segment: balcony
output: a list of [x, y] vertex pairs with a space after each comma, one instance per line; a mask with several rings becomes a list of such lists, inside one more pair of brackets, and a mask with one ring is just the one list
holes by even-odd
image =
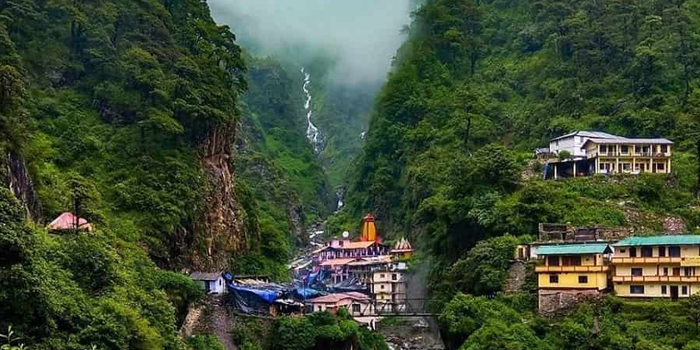
[[556, 272], [606, 272], [609, 270], [609, 266], [536, 266], [535, 270], [537, 273]]
[[613, 276], [612, 280], [617, 283], [636, 282], [646, 282], [650, 283], [669, 282], [686, 282], [693, 283], [700, 282], [700, 276]]
[[671, 263], [676, 263], [680, 264], [683, 258], [679, 257], [612, 257], [612, 264], [648, 264]]

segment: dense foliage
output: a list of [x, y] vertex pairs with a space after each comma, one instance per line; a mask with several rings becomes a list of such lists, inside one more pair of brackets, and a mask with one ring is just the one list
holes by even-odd
[[[649, 232], [659, 228], [660, 216], [671, 214], [683, 216], [693, 229], [697, 224], [698, 163], [696, 142], [700, 139], [700, 92], [697, 88], [700, 39], [700, 2], [694, 0], [669, 2], [643, 1], [574, 1], [563, 0], [515, 1], [433, 0], [416, 12], [409, 39], [399, 51], [390, 79], [379, 93], [362, 157], [358, 160], [350, 189], [347, 212], [340, 221], [374, 209], [385, 232], [411, 235], [429, 249], [439, 262], [451, 264], [480, 240], [506, 233], [536, 235], [537, 222], [568, 222], [583, 224], [629, 225]], [[674, 172], [672, 176], [644, 176], [634, 179], [581, 179], [562, 183], [537, 180], [538, 170], [528, 163], [533, 147], [546, 145], [548, 138], [579, 129], [595, 129], [632, 137], [667, 137], [675, 140]], [[648, 222], [632, 222], [638, 217]]]
[[446, 331], [445, 341], [451, 349], [643, 349], [696, 349], [700, 341], [696, 325], [692, 317], [696, 312], [682, 304], [669, 301], [625, 301], [612, 297], [608, 297], [599, 303], [582, 305], [565, 316], [550, 320], [540, 318], [532, 314], [529, 309], [513, 302], [513, 298], [501, 297], [490, 299], [458, 294], [445, 308], [438, 319]]
[[382, 336], [375, 332], [371, 332], [352, 320], [345, 309], [341, 309], [337, 315], [333, 315], [327, 312], [315, 313], [305, 317], [291, 317], [285, 316], [275, 320], [264, 326], [265, 321], [253, 319], [237, 324], [234, 334], [234, 338], [240, 349], [251, 350], [311, 350], [334, 349], [383, 350], [389, 350]]
[[86, 349], [94, 346], [99, 349], [182, 349], [182, 345], [176, 336], [176, 308], [200, 300], [205, 292], [189, 278], [158, 269], [140, 247], [119, 238], [110, 232], [100, 231], [90, 235], [67, 233], [59, 236], [26, 225], [23, 209], [8, 190], [0, 188], [0, 247], [3, 252], [0, 263], [0, 327], [6, 330], [12, 324], [15, 335], [33, 349]]

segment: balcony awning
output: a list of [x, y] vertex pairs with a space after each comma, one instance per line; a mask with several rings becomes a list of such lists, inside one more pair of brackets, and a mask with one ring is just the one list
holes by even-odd
[[586, 243], [582, 244], [573, 244], [551, 245], [545, 245], [537, 247], [537, 255], [572, 255], [595, 254], [600, 254], [611, 253], [612, 251], [607, 243]]
[[662, 235], [658, 236], [651, 236], [641, 237], [637, 236], [633, 237], [629, 237], [617, 243], [613, 244], [614, 247], [621, 246], [657, 246], [680, 245], [700, 245], [700, 235]]

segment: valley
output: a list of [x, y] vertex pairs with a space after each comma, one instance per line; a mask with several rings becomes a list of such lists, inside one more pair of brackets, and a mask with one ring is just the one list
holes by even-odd
[[0, 349], [5, 350], [230, 350], [409, 350], [700, 349], [700, 49], [700, 0], [518, 1], [484, 0], [305, 0], [101, 0], [0, 0]]

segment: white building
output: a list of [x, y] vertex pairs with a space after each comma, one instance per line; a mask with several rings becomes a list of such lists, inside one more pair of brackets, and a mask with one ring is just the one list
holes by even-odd
[[555, 138], [550, 141], [550, 146], [549, 148], [551, 153], [559, 154], [562, 151], [567, 151], [574, 157], [586, 158], [586, 150], [581, 148], [590, 139], [596, 140], [609, 139], [619, 139], [620, 137], [602, 132], [582, 131], [577, 131], [572, 133]]
[[226, 285], [225, 281], [221, 272], [215, 273], [211, 273], [195, 272], [190, 274], [190, 278], [200, 283], [204, 287], [207, 294], [224, 294], [226, 290]]

